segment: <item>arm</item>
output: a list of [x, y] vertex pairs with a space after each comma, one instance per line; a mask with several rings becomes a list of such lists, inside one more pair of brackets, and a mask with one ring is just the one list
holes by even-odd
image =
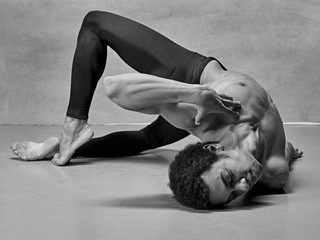
[[287, 159], [285, 154], [286, 142], [285, 134], [281, 118], [279, 113], [274, 104], [270, 101], [270, 106], [263, 119], [260, 126], [260, 135], [263, 140], [264, 153], [263, 154], [263, 175], [261, 181], [271, 188], [283, 188], [287, 182], [289, 178], [289, 163]]
[[220, 113], [232, 115], [234, 116], [239, 114], [232, 110], [232, 107], [239, 107], [240, 103], [234, 101], [229, 97], [219, 95], [212, 89], [205, 85], [181, 83], [176, 81], [145, 74], [134, 73], [130, 74], [125, 74], [114, 76], [104, 78], [104, 86], [106, 94], [113, 102], [126, 109], [136, 111], [148, 108], [154, 109], [154, 114], [158, 114], [158, 106], [168, 104], [175, 104], [184, 103], [196, 105], [198, 113], [195, 120], [198, 122], [208, 114], [213, 113]]

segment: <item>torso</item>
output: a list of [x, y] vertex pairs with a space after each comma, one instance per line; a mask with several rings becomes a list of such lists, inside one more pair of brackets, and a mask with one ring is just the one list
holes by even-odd
[[253, 155], [256, 159], [264, 165], [269, 158], [275, 155], [284, 157], [285, 139], [282, 122], [279, 114], [271, 98], [268, 94], [255, 80], [248, 76], [236, 73], [228, 72], [225, 77], [219, 78], [219, 80], [206, 84], [220, 94], [226, 94], [241, 102], [240, 118], [236, 120], [226, 116], [227, 115], [213, 114], [209, 115], [202, 124], [190, 130], [192, 134], [198, 137], [203, 141], [217, 141], [230, 148], [238, 148]]
[[[161, 110], [161, 115], [176, 127], [184, 129], [200, 139], [203, 142], [214, 141], [219, 142], [226, 147], [232, 149], [238, 148], [243, 151], [251, 154], [264, 166], [274, 160], [277, 162], [284, 161], [285, 157], [285, 147], [286, 141], [282, 122], [277, 109], [268, 93], [253, 79], [247, 75], [221, 70], [221, 74], [216, 80], [200, 81], [200, 84], [209, 86], [219, 94], [226, 94], [241, 102], [241, 107], [239, 119], [234, 119], [228, 116], [216, 113], [210, 114], [202, 121], [200, 125], [195, 125], [194, 119], [197, 113], [195, 105], [185, 103], [173, 104], [168, 104]], [[211, 74], [209, 69], [207, 76]], [[213, 65], [218, 63], [211, 62]]]
[[[259, 181], [266, 183], [270, 186], [275, 187], [283, 186], [286, 182], [288, 178], [289, 166], [289, 159], [287, 159], [285, 154], [286, 140], [282, 122], [278, 111], [271, 98], [265, 90], [253, 79], [246, 75], [223, 70], [217, 62], [212, 61], [205, 68], [200, 80], [200, 84], [208, 86], [212, 88], [219, 94], [226, 94], [241, 102], [241, 107], [239, 119], [234, 119], [225, 115], [215, 113], [207, 115], [200, 125], [195, 125], [195, 117], [197, 114], [197, 109], [195, 105], [186, 103], [168, 104], [161, 108], [161, 115], [176, 127], [187, 130], [203, 142], [214, 141], [218, 142], [230, 149], [239, 149], [246, 153], [251, 154], [262, 164], [264, 172], [263, 176]], [[213, 80], [209, 77], [218, 69], [221, 74]]]

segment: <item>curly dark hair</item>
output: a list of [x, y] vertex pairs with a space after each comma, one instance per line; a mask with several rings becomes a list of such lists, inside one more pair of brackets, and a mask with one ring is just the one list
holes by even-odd
[[215, 153], [203, 148], [209, 142], [205, 143], [197, 142], [199, 143], [188, 145], [175, 156], [175, 160], [170, 164], [169, 171], [169, 186], [173, 193], [176, 200], [182, 204], [182, 205], [196, 209], [207, 209], [211, 207], [209, 200], [209, 186], [205, 183], [201, 177], [202, 173], [210, 169], [212, 164], [219, 159]]

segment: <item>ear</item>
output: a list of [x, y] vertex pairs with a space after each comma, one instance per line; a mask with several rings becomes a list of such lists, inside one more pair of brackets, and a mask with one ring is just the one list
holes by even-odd
[[205, 145], [204, 144], [203, 149], [208, 150], [214, 153], [217, 152], [222, 151], [224, 150], [224, 146], [220, 145], [222, 144], [216, 143], [210, 143]]

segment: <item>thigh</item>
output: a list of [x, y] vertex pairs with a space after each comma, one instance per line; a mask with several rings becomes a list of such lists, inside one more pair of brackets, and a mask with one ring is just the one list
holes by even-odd
[[146, 73], [167, 78], [171, 78], [177, 80], [183, 80], [184, 76], [183, 72], [187, 72], [193, 59], [193, 57], [196, 53], [188, 50], [177, 44], [158, 32], [144, 25], [132, 20], [112, 13], [104, 12], [95, 12], [94, 20], [95, 22], [95, 30], [103, 42], [110, 47], [130, 66], [137, 71], [142, 73]]

